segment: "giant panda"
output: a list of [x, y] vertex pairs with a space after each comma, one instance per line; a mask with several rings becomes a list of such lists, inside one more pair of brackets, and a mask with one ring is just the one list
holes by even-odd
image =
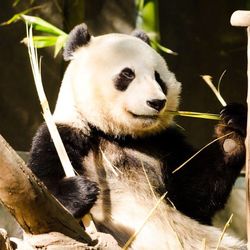
[[[163, 58], [150, 46], [148, 36], [139, 30], [132, 35], [118, 34], [108, 34], [95, 37], [91, 36], [85, 24], [77, 25], [70, 33], [64, 51], [65, 60], [70, 61], [64, 76], [53, 116], [69, 157], [77, 174], [75, 177], [66, 178], [46, 125], [42, 125], [34, 136], [28, 164], [36, 176], [41, 179], [52, 193], [76, 218], [80, 218], [91, 210], [98, 230], [112, 234], [122, 247], [131, 236], [142, 224], [161, 196], [167, 192], [167, 195], [150, 217], [131, 245], [131, 249], [156, 249], [160, 250], [189, 249], [200, 249], [205, 246], [215, 250], [223, 231], [212, 226], [211, 221], [215, 213], [224, 207], [233, 185], [244, 164], [245, 152], [244, 142], [246, 130], [246, 108], [239, 104], [230, 104], [221, 110], [221, 119], [215, 128], [215, 137], [222, 137], [201, 152], [178, 171], [173, 174], [174, 170], [194, 154], [196, 150], [187, 142], [182, 130], [176, 125], [170, 112], [178, 109], [181, 85], [169, 70]], [[222, 238], [219, 249], [245, 249], [244, 242], [226, 234]]]

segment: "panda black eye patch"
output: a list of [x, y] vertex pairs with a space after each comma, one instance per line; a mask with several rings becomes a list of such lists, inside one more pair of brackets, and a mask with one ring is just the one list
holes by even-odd
[[155, 75], [155, 79], [161, 88], [164, 94], [166, 95], [167, 91], [167, 87], [165, 82], [161, 79], [160, 75], [156, 70], [154, 74]]
[[133, 70], [127, 67], [125, 68], [124, 68], [114, 80], [115, 84], [115, 88], [120, 91], [125, 91], [128, 87], [130, 83], [134, 80], [135, 76], [135, 74]]

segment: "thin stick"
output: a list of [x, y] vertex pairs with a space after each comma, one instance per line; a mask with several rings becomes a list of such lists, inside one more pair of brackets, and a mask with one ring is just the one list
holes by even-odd
[[202, 151], [209, 146], [219, 140], [233, 133], [234, 132], [231, 132], [227, 134], [215, 139], [207, 144], [199, 150], [188, 159], [177, 168], [171, 172], [173, 173], [173, 174], [178, 171], [183, 167], [196, 156]]
[[248, 37], [247, 53], [248, 63], [247, 69], [248, 83], [247, 103], [248, 108], [247, 121], [247, 134], [245, 142], [246, 148], [246, 175], [245, 179], [246, 185], [246, 196], [247, 224], [247, 233], [248, 245], [248, 249], [250, 249], [250, 25], [247, 29]]
[[211, 76], [207, 75], [201, 75], [202, 79], [206, 82], [211, 89], [213, 91], [217, 98], [219, 100], [222, 105], [222, 106], [226, 106], [227, 105], [225, 101], [218, 90], [215, 87], [211, 80], [212, 78]]
[[[157, 202], [157, 198], [153, 189], [153, 188], [152, 184], [151, 184], [145, 169], [143, 162], [141, 160], [141, 164], [145, 175], [150, 188], [150, 190], [156, 202]], [[173, 228], [171, 224], [168, 222], [169, 225], [175, 236], [177, 240], [180, 245], [181, 249], [184, 249], [181, 243], [180, 238], [179, 238], [177, 233], [176, 232]], [[175, 209], [176, 209], [172, 201], [167, 197], [167, 199], [171, 204], [174, 208]]]
[[28, 46], [28, 50], [30, 58], [30, 61], [34, 78], [35, 84], [43, 112], [43, 116], [45, 120], [51, 135], [53, 141], [57, 151], [62, 165], [64, 170], [67, 177], [75, 176], [73, 168], [67, 154], [53, 119], [45, 93], [42, 85], [42, 81], [40, 71], [38, 64], [37, 52], [34, 47], [32, 36], [32, 27], [31, 25], [28, 31], [27, 29]]
[[230, 225], [232, 221], [233, 215], [232, 213], [230, 217], [231, 218], [229, 218], [224, 227], [221, 235], [217, 244], [216, 249], [217, 250], [219, 249], [221, 243], [227, 229]]
[[217, 89], [220, 94], [220, 88], [222, 80], [227, 70], [224, 70], [221, 75], [218, 82], [218, 86]]
[[206, 113], [199, 112], [185, 111], [176, 111], [166, 110], [167, 115], [169, 114], [182, 116], [185, 117], [190, 117], [204, 119], [216, 120], [220, 120], [220, 116], [218, 114]]
[[141, 161], [142, 168], [144, 172], [144, 174], [148, 183], [150, 190], [155, 200], [157, 201], [157, 198], [155, 194], [152, 186], [149, 179], [144, 166], [143, 162]]
[[161, 202], [165, 197], [167, 193], [167, 192], [163, 194], [152, 209], [150, 211], [143, 222], [142, 223], [140, 227], [139, 225], [139, 227], [129, 239], [126, 243], [122, 249], [123, 250], [127, 250], [128, 248], [140, 232], [143, 228], [147, 222], [153, 214]]
[[206, 250], [206, 238], [203, 238], [202, 243], [202, 247], [201, 248], [202, 250]]
[[100, 151], [104, 160], [107, 164], [108, 166], [117, 178], [119, 175], [117, 172], [117, 171], [121, 174], [122, 174], [122, 170], [121, 172], [116, 166], [113, 166], [109, 159], [108, 159], [102, 149], [100, 147]]
[[246, 175], [245, 179], [246, 183], [246, 211], [247, 217], [246, 221], [247, 229], [247, 236], [248, 242], [247, 246], [249, 250], [250, 248], [250, 11], [246, 11], [238, 10], [233, 13], [230, 20], [232, 26], [245, 27], [247, 27], [247, 35], [248, 39], [247, 48], [247, 73], [248, 81], [247, 102], [248, 109], [247, 120], [247, 134], [245, 142], [246, 148]]
[[[38, 65], [38, 58], [37, 51], [34, 46], [33, 39], [32, 28], [32, 24], [29, 29], [27, 22], [26, 26], [28, 45], [28, 51], [32, 70], [35, 84], [40, 102], [43, 112], [43, 116], [46, 123], [49, 131], [57, 152], [63, 168], [66, 176], [71, 177], [75, 176], [74, 168], [72, 166], [58, 131], [52, 116], [46, 96], [44, 91], [42, 82], [40, 69]], [[92, 232], [97, 232], [93, 222], [90, 215], [86, 215], [86, 219], [82, 220], [90, 226], [86, 226], [86, 231]]]

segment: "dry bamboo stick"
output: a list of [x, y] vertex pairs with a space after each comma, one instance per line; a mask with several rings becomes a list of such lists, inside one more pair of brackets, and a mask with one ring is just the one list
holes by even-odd
[[246, 196], [247, 224], [247, 231], [248, 245], [248, 249], [250, 249], [250, 206], [249, 201], [250, 203], [250, 11], [244, 11], [238, 10], [233, 13], [230, 21], [233, 26], [247, 27], [248, 44], [247, 53], [248, 64], [247, 68], [248, 84], [247, 103], [248, 107], [247, 130], [247, 134], [245, 143], [246, 147]]
[[[46, 123], [49, 131], [57, 152], [62, 165], [66, 176], [69, 177], [75, 176], [74, 168], [72, 166], [58, 131], [53, 119], [49, 106], [43, 87], [41, 75], [40, 70], [38, 63], [38, 58], [36, 49], [34, 47], [32, 29], [32, 24], [29, 28], [27, 24], [26, 28], [27, 32], [27, 39], [28, 49], [30, 60], [33, 75], [35, 84], [40, 102], [43, 112], [43, 116]], [[96, 234], [97, 230], [90, 214], [84, 215], [83, 222], [87, 232], [91, 233], [95, 232]]]

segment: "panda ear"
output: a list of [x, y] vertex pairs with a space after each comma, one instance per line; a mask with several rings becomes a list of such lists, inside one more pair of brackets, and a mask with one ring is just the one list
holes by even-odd
[[150, 44], [150, 39], [146, 33], [140, 30], [134, 30], [131, 34], [131, 35], [136, 37], [147, 43], [149, 46]]
[[88, 31], [87, 25], [83, 23], [82, 24], [75, 26], [71, 32], [70, 32], [64, 48], [63, 56], [65, 61], [68, 61], [72, 59], [73, 55], [73, 54], [76, 50], [78, 48], [89, 43], [91, 36]]

